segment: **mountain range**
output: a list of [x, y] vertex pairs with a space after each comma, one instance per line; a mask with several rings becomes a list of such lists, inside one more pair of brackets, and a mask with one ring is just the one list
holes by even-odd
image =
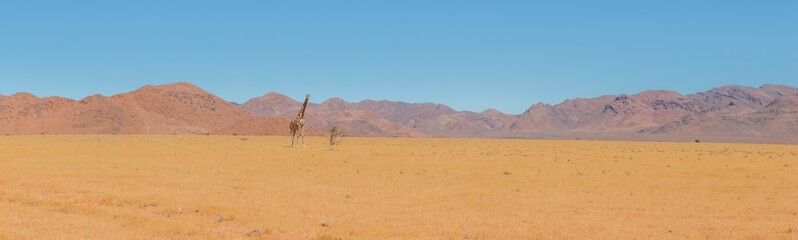
[[[409, 137], [473, 137], [496, 138], [583, 139], [670, 141], [698, 141], [773, 143], [798, 143], [798, 88], [779, 85], [764, 85], [757, 88], [742, 86], [728, 85], [693, 94], [684, 95], [671, 91], [652, 90], [630, 95], [608, 95], [591, 98], [574, 98], [555, 105], [539, 103], [533, 105], [521, 114], [507, 114], [491, 108], [482, 112], [458, 111], [442, 104], [367, 100], [354, 103], [335, 98], [307, 105], [306, 117], [310, 135], [322, 135], [322, 130], [334, 125], [344, 127], [348, 136]], [[300, 102], [282, 94], [271, 92], [241, 104], [228, 102], [189, 83], [180, 83], [143, 87], [132, 92], [110, 96], [95, 95], [79, 100], [57, 97], [40, 98], [28, 93], [19, 93], [9, 96], [0, 95], [0, 134], [154, 134], [287, 135], [289, 123], [301, 106]]]

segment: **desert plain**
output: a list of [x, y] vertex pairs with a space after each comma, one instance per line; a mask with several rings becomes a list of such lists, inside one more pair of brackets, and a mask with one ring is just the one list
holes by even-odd
[[290, 148], [290, 137], [222, 136], [85, 135], [63, 136], [0, 136], [0, 239], [741, 239], [798, 239], [798, 145], [752, 144], [489, 139], [413, 138], [347, 138], [332, 150], [321, 137], [310, 137], [306, 148]]

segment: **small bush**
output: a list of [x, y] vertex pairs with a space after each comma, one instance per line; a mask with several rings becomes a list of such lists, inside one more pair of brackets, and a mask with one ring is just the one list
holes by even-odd
[[260, 236], [261, 235], [268, 234], [271, 232], [270, 230], [259, 227], [255, 229], [246, 233], [245, 236], [248, 237]]
[[327, 137], [329, 141], [330, 146], [335, 146], [339, 144], [340, 144], [344, 135], [344, 129], [337, 126], [333, 126], [328, 129], [327, 133]]
[[700, 140], [697, 139], [693, 141], [695, 141], [695, 143], [700, 143]]

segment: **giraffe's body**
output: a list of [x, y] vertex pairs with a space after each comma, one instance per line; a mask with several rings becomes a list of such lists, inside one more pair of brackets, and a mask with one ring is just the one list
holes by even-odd
[[[291, 142], [292, 147], [298, 147], [300, 146], [305, 147], [304, 136], [305, 116], [305, 112], [309, 99], [310, 95], [307, 93], [304, 102], [296, 117], [291, 121], [290, 126], [290, 132], [292, 136], [292, 144]], [[301, 139], [302, 145], [298, 145]]]

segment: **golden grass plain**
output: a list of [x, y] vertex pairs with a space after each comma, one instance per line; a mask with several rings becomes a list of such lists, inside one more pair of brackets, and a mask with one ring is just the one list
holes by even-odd
[[321, 137], [308, 138], [309, 146], [303, 149], [289, 148], [289, 137], [193, 136], [0, 136], [0, 239], [419, 239], [798, 239], [798, 146], [792, 145], [631, 142], [406, 138], [347, 138], [332, 151]]

